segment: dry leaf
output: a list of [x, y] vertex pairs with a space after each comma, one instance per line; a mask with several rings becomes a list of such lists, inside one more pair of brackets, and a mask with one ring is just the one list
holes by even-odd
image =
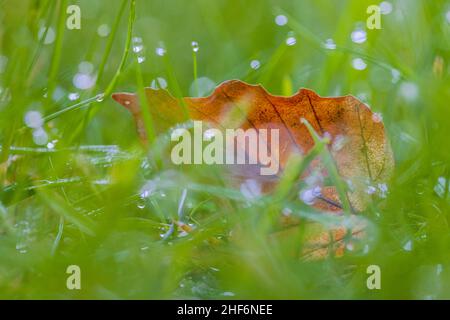
[[[150, 112], [153, 118], [157, 133], [161, 132], [185, 120], [184, 111], [188, 112], [190, 119], [206, 121], [210, 127], [221, 129], [230, 128], [254, 129], [275, 128], [280, 129], [280, 169], [284, 168], [288, 159], [294, 152], [306, 155], [314, 145], [314, 141], [306, 126], [300, 120], [305, 118], [319, 135], [328, 137], [330, 141], [328, 147], [340, 175], [353, 189], [348, 194], [351, 205], [357, 211], [363, 210], [374, 188], [388, 179], [393, 169], [393, 155], [380, 116], [372, 111], [363, 103], [353, 96], [331, 97], [321, 97], [309, 89], [302, 89], [296, 94], [289, 97], [275, 96], [270, 94], [260, 85], [250, 85], [238, 80], [231, 80], [220, 84], [210, 96], [201, 98], [186, 98], [182, 101], [177, 100], [164, 90], [145, 89]], [[341, 212], [342, 208], [335, 186], [327, 184], [327, 172], [319, 158], [312, 162], [301, 178], [312, 186], [320, 186], [321, 194], [314, 199], [314, 206], [324, 211]], [[132, 112], [136, 122], [140, 138], [145, 141], [146, 135], [137, 95], [128, 93], [114, 93], [113, 98]], [[263, 191], [269, 190], [275, 181], [266, 181], [248, 166], [237, 170], [235, 174], [240, 175], [245, 179], [255, 179], [263, 184]]]

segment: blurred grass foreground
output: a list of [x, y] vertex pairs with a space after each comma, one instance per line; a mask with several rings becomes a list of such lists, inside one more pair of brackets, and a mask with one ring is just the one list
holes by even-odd
[[[325, 299], [450, 299], [450, 199], [449, 192], [450, 82], [450, 1], [394, 0], [378, 3], [364, 0], [256, 1], [194, 0], [106, 1], [0, 0], [0, 299], [82, 299], [258, 298]], [[344, 256], [309, 261], [291, 253], [302, 248], [302, 229], [275, 241], [269, 236], [273, 231], [267, 218], [281, 212], [299, 217], [306, 223], [329, 224], [328, 219], [302, 202], [294, 188], [282, 201], [267, 206], [266, 195], [249, 196], [255, 185], [240, 190], [228, 187], [218, 167], [179, 168], [163, 157], [158, 161], [148, 155], [160, 152], [167, 143], [167, 132], [157, 136], [150, 153], [139, 142], [131, 115], [111, 99], [111, 93], [119, 91], [137, 92], [145, 86], [168, 89], [175, 97], [209, 95], [216, 85], [231, 78], [262, 84], [271, 94], [290, 95], [305, 86], [324, 96], [354, 94], [382, 117], [394, 152], [396, 165], [394, 174], [374, 203], [361, 214], [371, 229], [371, 235], [356, 246], [347, 246]], [[381, 12], [381, 30], [366, 27], [369, 5], [378, 5]], [[374, 290], [367, 287], [368, 266], [379, 266], [382, 287]], [[67, 284], [71, 265], [79, 267], [81, 288], [72, 290]], [[80, 26], [71, 18], [80, 15]]]

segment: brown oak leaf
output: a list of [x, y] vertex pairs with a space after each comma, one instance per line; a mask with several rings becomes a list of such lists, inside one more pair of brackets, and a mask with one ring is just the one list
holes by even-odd
[[[328, 149], [341, 177], [349, 186], [348, 199], [355, 212], [363, 210], [370, 199], [373, 190], [382, 189], [391, 174], [394, 165], [393, 154], [380, 116], [372, 111], [363, 103], [351, 95], [336, 97], [321, 97], [309, 89], [301, 89], [294, 95], [287, 97], [271, 95], [261, 85], [251, 85], [238, 80], [230, 80], [219, 85], [210, 96], [198, 98], [185, 97], [182, 101], [173, 97], [165, 90], [145, 89], [148, 107], [157, 132], [162, 132], [185, 120], [186, 111], [191, 120], [200, 120], [207, 123], [210, 127], [222, 130], [238, 128], [246, 129], [253, 128], [257, 130], [273, 128], [279, 129], [280, 141], [280, 149], [279, 166], [282, 171], [293, 152], [305, 156], [315, 144], [310, 132], [301, 119], [306, 119], [318, 134], [329, 139]], [[342, 203], [335, 186], [329, 184], [328, 173], [319, 157], [312, 161], [301, 177], [311, 187], [307, 192], [319, 187], [320, 192], [313, 194], [313, 206], [323, 211], [338, 213], [342, 212]], [[140, 139], [146, 142], [146, 134], [138, 95], [130, 93], [114, 93], [113, 98], [131, 112], [136, 122]], [[261, 182], [263, 191], [271, 190], [276, 183], [278, 177], [268, 180], [258, 174], [249, 166], [235, 169], [233, 173], [244, 180], [250, 178]]]

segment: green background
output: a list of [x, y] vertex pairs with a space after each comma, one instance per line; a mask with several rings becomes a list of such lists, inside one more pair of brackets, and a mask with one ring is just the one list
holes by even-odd
[[[392, 12], [381, 15], [382, 30], [368, 30], [365, 25], [367, 6], [378, 3], [358, 0], [272, 1], [203, 0], [181, 1], [136, 1], [134, 16], [129, 1], [74, 1], [0, 0], [0, 143], [2, 147], [0, 158], [1, 197], [0, 208], [0, 298], [77, 298], [124, 299], [173, 298], [420, 299], [450, 298], [449, 160], [450, 114], [449, 105], [450, 1], [392, 0]], [[374, 236], [363, 245], [371, 249], [348, 251], [343, 258], [329, 257], [319, 261], [305, 261], [290, 253], [302, 246], [296, 237], [282, 241], [270, 242], [265, 217], [277, 210], [263, 204], [264, 200], [249, 202], [236, 190], [226, 186], [219, 168], [193, 168], [183, 171], [173, 167], [167, 158], [154, 167], [139, 143], [130, 114], [109, 97], [113, 91], [137, 91], [140, 83], [149, 87], [154, 79], [163, 78], [174, 96], [197, 95], [194, 79], [204, 77], [198, 88], [204, 94], [225, 80], [238, 79], [261, 84], [273, 94], [291, 95], [304, 86], [323, 96], [354, 94], [382, 115], [395, 154], [396, 166], [386, 199], [379, 199], [362, 214], [370, 223]], [[39, 111], [46, 121], [42, 127], [55, 147], [50, 151], [33, 139], [33, 130], [25, 126], [24, 117], [30, 110]], [[176, 230], [168, 239], [162, 238], [174, 217], [184, 188], [188, 190], [185, 205], [185, 223], [193, 224], [194, 230], [185, 235]], [[90, 75], [97, 83], [86, 90], [77, 88], [73, 81], [82, 61], [90, 62]], [[371, 264], [380, 265], [382, 276], [382, 290], [368, 290], [366, 268]], [[82, 290], [67, 290], [66, 267], [73, 264], [80, 266]], [[81, 8], [81, 30], [66, 29], [67, 8], [72, 3]], [[299, 207], [294, 213], [303, 217], [311, 209], [301, 204], [293, 188], [293, 194], [277, 204], [278, 209], [291, 205]], [[352, 42], [351, 33], [358, 28], [365, 30], [368, 39], [362, 43]], [[141, 187], [152, 180], [155, 192], [145, 200], [140, 198]], [[137, 55], [133, 51], [131, 37], [142, 37], [143, 50]], [[109, 37], [102, 37], [96, 32], [101, 24], [109, 25]], [[275, 17], [280, 14], [288, 16], [288, 24], [281, 26], [275, 24]], [[359, 57], [366, 65], [365, 70], [356, 70], [352, 65]], [[323, 45], [328, 38], [336, 44], [336, 49], [326, 49]], [[191, 41], [198, 41], [199, 51], [193, 54]], [[296, 45], [286, 46], [287, 37], [295, 37]], [[249, 63], [258, 59], [261, 68], [252, 69]], [[155, 51], [159, 46], [165, 49], [165, 56], [158, 56]], [[229, 234], [240, 229], [237, 242]], [[77, 100], [69, 100], [69, 93], [79, 93]], [[136, 63], [137, 56], [146, 58], [141, 64]], [[47, 28], [47, 38], [38, 36]], [[102, 92], [106, 95], [97, 101], [96, 96]]]

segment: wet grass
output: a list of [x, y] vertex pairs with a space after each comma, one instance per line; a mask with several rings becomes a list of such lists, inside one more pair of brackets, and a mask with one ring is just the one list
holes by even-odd
[[[449, 62], [450, 40], [449, 3], [445, 1], [392, 1], [393, 11], [382, 16], [382, 30], [365, 30], [367, 39], [359, 44], [351, 40], [353, 30], [365, 27], [367, 1], [169, 1], [79, 1], [82, 19], [80, 31], [66, 29], [66, 1], [2, 1], [0, 5], [0, 180], [0, 298], [297, 298], [379, 299], [388, 298], [427, 299], [450, 298], [449, 157], [450, 99]], [[386, 198], [378, 197], [361, 215], [372, 234], [340, 258], [329, 257], [315, 262], [297, 258], [304, 244], [305, 224], [326, 228], [344, 221], [319, 214], [298, 199], [299, 186], [293, 178], [301, 172], [301, 159], [292, 162], [275, 193], [250, 201], [241, 191], [230, 187], [220, 167], [200, 166], [178, 168], [168, 158], [169, 132], [157, 133], [149, 113], [143, 115], [149, 142], [145, 147], [140, 144], [130, 114], [109, 97], [115, 91], [137, 92], [144, 102], [143, 87], [152, 85], [165, 86], [176, 98], [211, 91], [213, 86], [232, 78], [264, 85], [270, 93], [289, 95], [306, 86], [323, 96], [354, 94], [383, 116], [397, 162]], [[285, 207], [304, 221], [300, 227], [282, 237], [274, 238], [274, 221]], [[382, 273], [382, 290], [369, 290], [366, 285], [368, 265], [379, 265]], [[79, 265], [82, 273], [82, 290], [67, 290], [68, 265]], [[31, 110], [41, 113], [42, 123], [31, 129], [24, 120]], [[279, 26], [273, 21], [280, 13], [288, 18], [287, 25]], [[109, 25], [109, 35], [100, 37], [97, 29], [104, 24]], [[83, 90], [75, 79], [77, 74], [90, 84]], [[296, 39], [294, 46], [285, 44], [288, 36]], [[199, 42], [199, 52], [193, 52], [192, 41]], [[256, 59], [261, 67], [254, 69], [249, 64]], [[135, 50], [137, 40], [144, 47]]]

